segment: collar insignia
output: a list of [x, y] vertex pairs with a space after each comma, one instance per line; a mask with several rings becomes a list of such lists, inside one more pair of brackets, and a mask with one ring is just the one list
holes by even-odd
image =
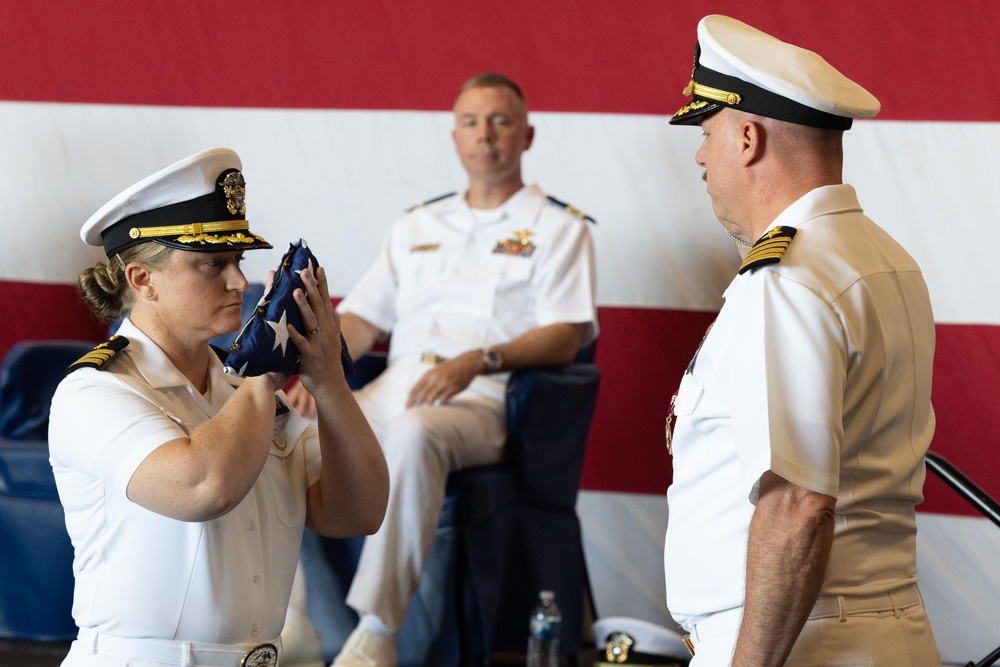
[[109, 340], [98, 345], [92, 350], [69, 366], [63, 375], [67, 375], [82, 368], [94, 368], [101, 371], [115, 355], [129, 345], [129, 341], [125, 336], [114, 335]]
[[741, 275], [762, 266], [779, 263], [784, 253], [787, 249], [796, 233], [796, 228], [785, 226], [775, 226], [763, 235], [753, 246], [742, 263], [738, 272]]

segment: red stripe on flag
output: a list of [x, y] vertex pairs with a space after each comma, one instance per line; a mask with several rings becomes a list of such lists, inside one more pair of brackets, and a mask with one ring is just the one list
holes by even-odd
[[[938, 324], [934, 368], [933, 400], [937, 422], [932, 450], [947, 459], [995, 499], [1000, 499], [1000, 385], [1000, 326], [976, 325], [944, 325]], [[976, 514], [960, 496], [948, 488], [928, 469], [928, 482], [925, 488], [926, 501], [920, 510], [952, 514]]]
[[595, 362], [602, 372], [598, 401], [590, 433], [581, 486], [588, 490], [664, 494], [671, 478], [671, 462], [665, 446], [664, 422], [670, 401], [693, 354], [716, 314], [688, 311], [605, 307], [600, 309], [601, 333], [597, 346]]
[[107, 325], [94, 316], [78, 294], [74, 286], [59, 284], [51, 284], [8, 281], [0, 281], [0, 319], [4, 324], [0, 329], [0, 358], [13, 345], [22, 340], [48, 340], [71, 339], [100, 342], [107, 338]]
[[335, 3], [322, 0], [240, 4], [175, 0], [146, 3], [123, 0], [58, 4], [36, 1], [0, 4], [0, 100], [232, 107], [444, 110], [450, 108], [457, 87], [471, 74], [484, 70], [503, 71], [522, 83], [533, 109], [552, 111], [667, 114], [684, 104], [681, 92], [690, 74], [697, 21], [706, 13], [727, 13], [787, 40], [812, 49], [870, 89], [884, 104], [880, 118], [912, 120], [1000, 120], [1000, 96], [974, 92], [996, 80], [1000, 65], [1000, 43], [993, 34], [1000, 23], [1000, 2], [973, 0], [959, 4], [922, 3], [917, 7], [907, 0], [844, 0], [833, 5], [790, 0], [762, 3], [727, 0], [682, 3], [644, 0], [590, 2], [510, 0], [498, 3], [457, 3], [452, 1]]

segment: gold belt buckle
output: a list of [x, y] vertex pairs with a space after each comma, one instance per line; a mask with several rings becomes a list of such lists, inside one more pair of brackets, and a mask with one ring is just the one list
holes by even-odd
[[240, 663], [240, 667], [277, 667], [277, 662], [278, 654], [276, 646], [269, 643], [264, 643], [253, 648], [244, 655]]
[[434, 364], [438, 364], [447, 361], [445, 357], [436, 354], [430, 353], [424, 353], [421, 357], [421, 362], [425, 363]]

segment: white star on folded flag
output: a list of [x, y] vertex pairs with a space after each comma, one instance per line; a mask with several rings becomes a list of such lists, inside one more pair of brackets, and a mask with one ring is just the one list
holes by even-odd
[[288, 333], [286, 321], [286, 311], [282, 311], [281, 317], [278, 322], [266, 321], [266, 322], [275, 332], [275, 341], [272, 349], [276, 349], [280, 345], [282, 350], [282, 354], [285, 354], [288, 341]]

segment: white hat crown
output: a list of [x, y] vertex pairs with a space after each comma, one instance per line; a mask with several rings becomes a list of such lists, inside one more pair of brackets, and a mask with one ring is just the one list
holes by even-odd
[[840, 130], [848, 129], [853, 119], [874, 117], [880, 109], [879, 101], [865, 89], [844, 75], [816, 53], [785, 42], [735, 19], [720, 15], [708, 15], [699, 22], [697, 33], [696, 60], [691, 82], [685, 92], [692, 95], [693, 101], [677, 112], [671, 122], [677, 124], [698, 123], [702, 116], [724, 106], [795, 123]]
[[147, 241], [153, 241], [180, 249], [201, 251], [220, 250], [243, 250], [272, 247], [264, 239], [252, 233], [246, 220], [245, 188], [240, 157], [230, 148], [212, 148], [182, 159], [136, 183], [115, 196], [90, 217], [81, 228], [81, 238], [90, 245], [103, 245], [109, 257], [133, 245]]

